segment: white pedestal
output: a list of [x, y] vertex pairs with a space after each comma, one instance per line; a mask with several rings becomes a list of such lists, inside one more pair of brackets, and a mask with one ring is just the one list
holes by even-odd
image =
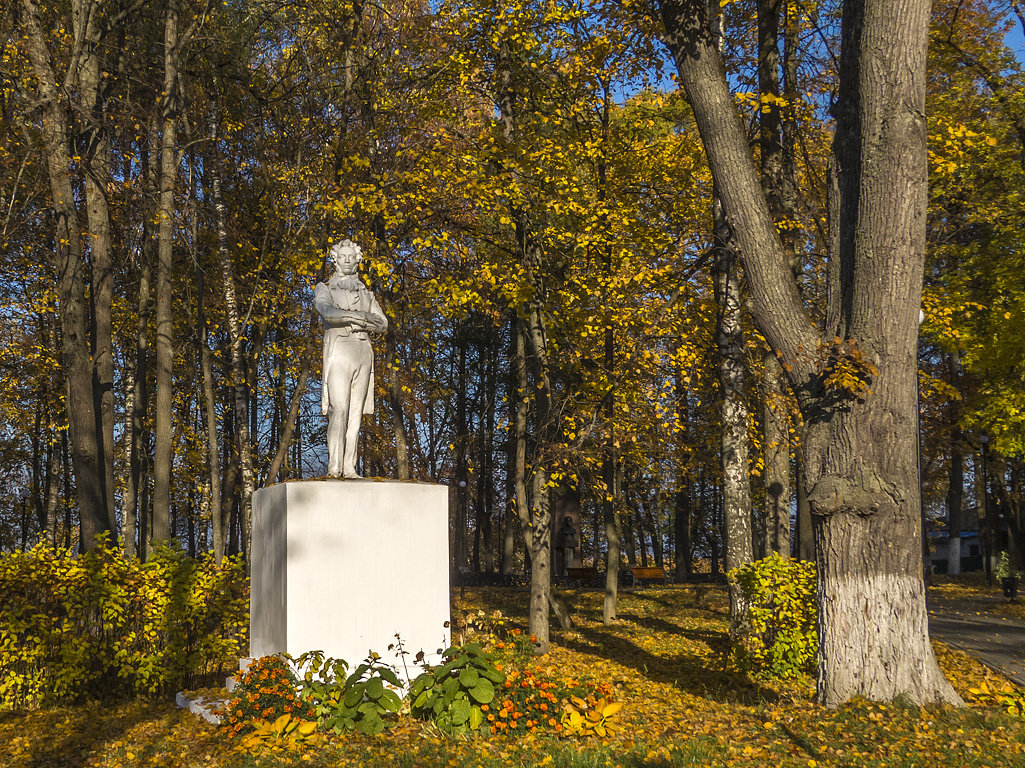
[[255, 491], [253, 498], [250, 653], [253, 658], [287, 651], [292, 657], [311, 650], [323, 650], [327, 656], [346, 659], [351, 670], [373, 650], [401, 673], [404, 665], [388, 646], [396, 643], [396, 632], [401, 637], [410, 674], [415, 675], [413, 659], [422, 650], [433, 662], [449, 642], [448, 492], [445, 486], [414, 482], [350, 479], [288, 482]]

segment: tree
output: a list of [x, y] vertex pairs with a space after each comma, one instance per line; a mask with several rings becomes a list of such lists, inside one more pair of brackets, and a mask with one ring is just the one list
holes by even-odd
[[803, 477], [814, 521], [819, 601], [819, 700], [833, 707], [857, 695], [883, 701], [904, 695], [917, 702], [960, 700], [939, 671], [929, 642], [920, 546], [921, 536], [916, 454], [916, 347], [924, 252], [926, 190], [925, 77], [929, 3], [852, 0], [844, 2], [833, 152], [836, 196], [828, 265], [826, 323], [821, 331], [807, 312], [776, 229], [709, 28], [706, 4], [700, 0], [671, 0], [660, 5], [665, 37], [696, 119], [726, 215], [733, 228], [750, 289], [752, 316], [773, 349], [780, 355], [805, 421]]

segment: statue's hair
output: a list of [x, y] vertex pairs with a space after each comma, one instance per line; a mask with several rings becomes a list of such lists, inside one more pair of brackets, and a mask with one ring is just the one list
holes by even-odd
[[334, 244], [330, 249], [330, 253], [333, 259], [334, 254], [336, 251], [346, 247], [351, 248], [356, 252], [357, 258], [362, 259], [362, 250], [360, 246], [348, 239], [344, 239]]

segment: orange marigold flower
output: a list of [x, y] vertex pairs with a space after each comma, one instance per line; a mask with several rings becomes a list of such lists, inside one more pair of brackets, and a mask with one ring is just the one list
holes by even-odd
[[557, 725], [557, 721], [553, 718], [549, 718], [548, 723], [549, 725], [553, 726], [553, 727]]
[[537, 643], [538, 641], [537, 637], [535, 634], [531, 634], [529, 639], [531, 643]]
[[480, 707], [483, 712], [487, 712], [489, 710], [489, 706], [486, 704], [482, 704], [481, 707]]
[[487, 719], [489, 720], [487, 721], [493, 722], [495, 721], [495, 717], [494, 714], [488, 714]]
[[547, 712], [548, 708], [547, 704], [543, 703], [542, 702], [539, 706], [539, 710]]
[[512, 629], [512, 634], [517, 636], [521, 634], [521, 629], [517, 628], [513, 628], [515, 629]]

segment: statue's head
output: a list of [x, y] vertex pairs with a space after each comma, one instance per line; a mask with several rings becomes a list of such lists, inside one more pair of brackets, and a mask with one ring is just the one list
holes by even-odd
[[350, 240], [346, 239], [337, 243], [332, 246], [329, 253], [331, 260], [335, 266], [337, 271], [343, 274], [350, 275], [355, 273], [362, 258], [362, 253], [361, 248]]

